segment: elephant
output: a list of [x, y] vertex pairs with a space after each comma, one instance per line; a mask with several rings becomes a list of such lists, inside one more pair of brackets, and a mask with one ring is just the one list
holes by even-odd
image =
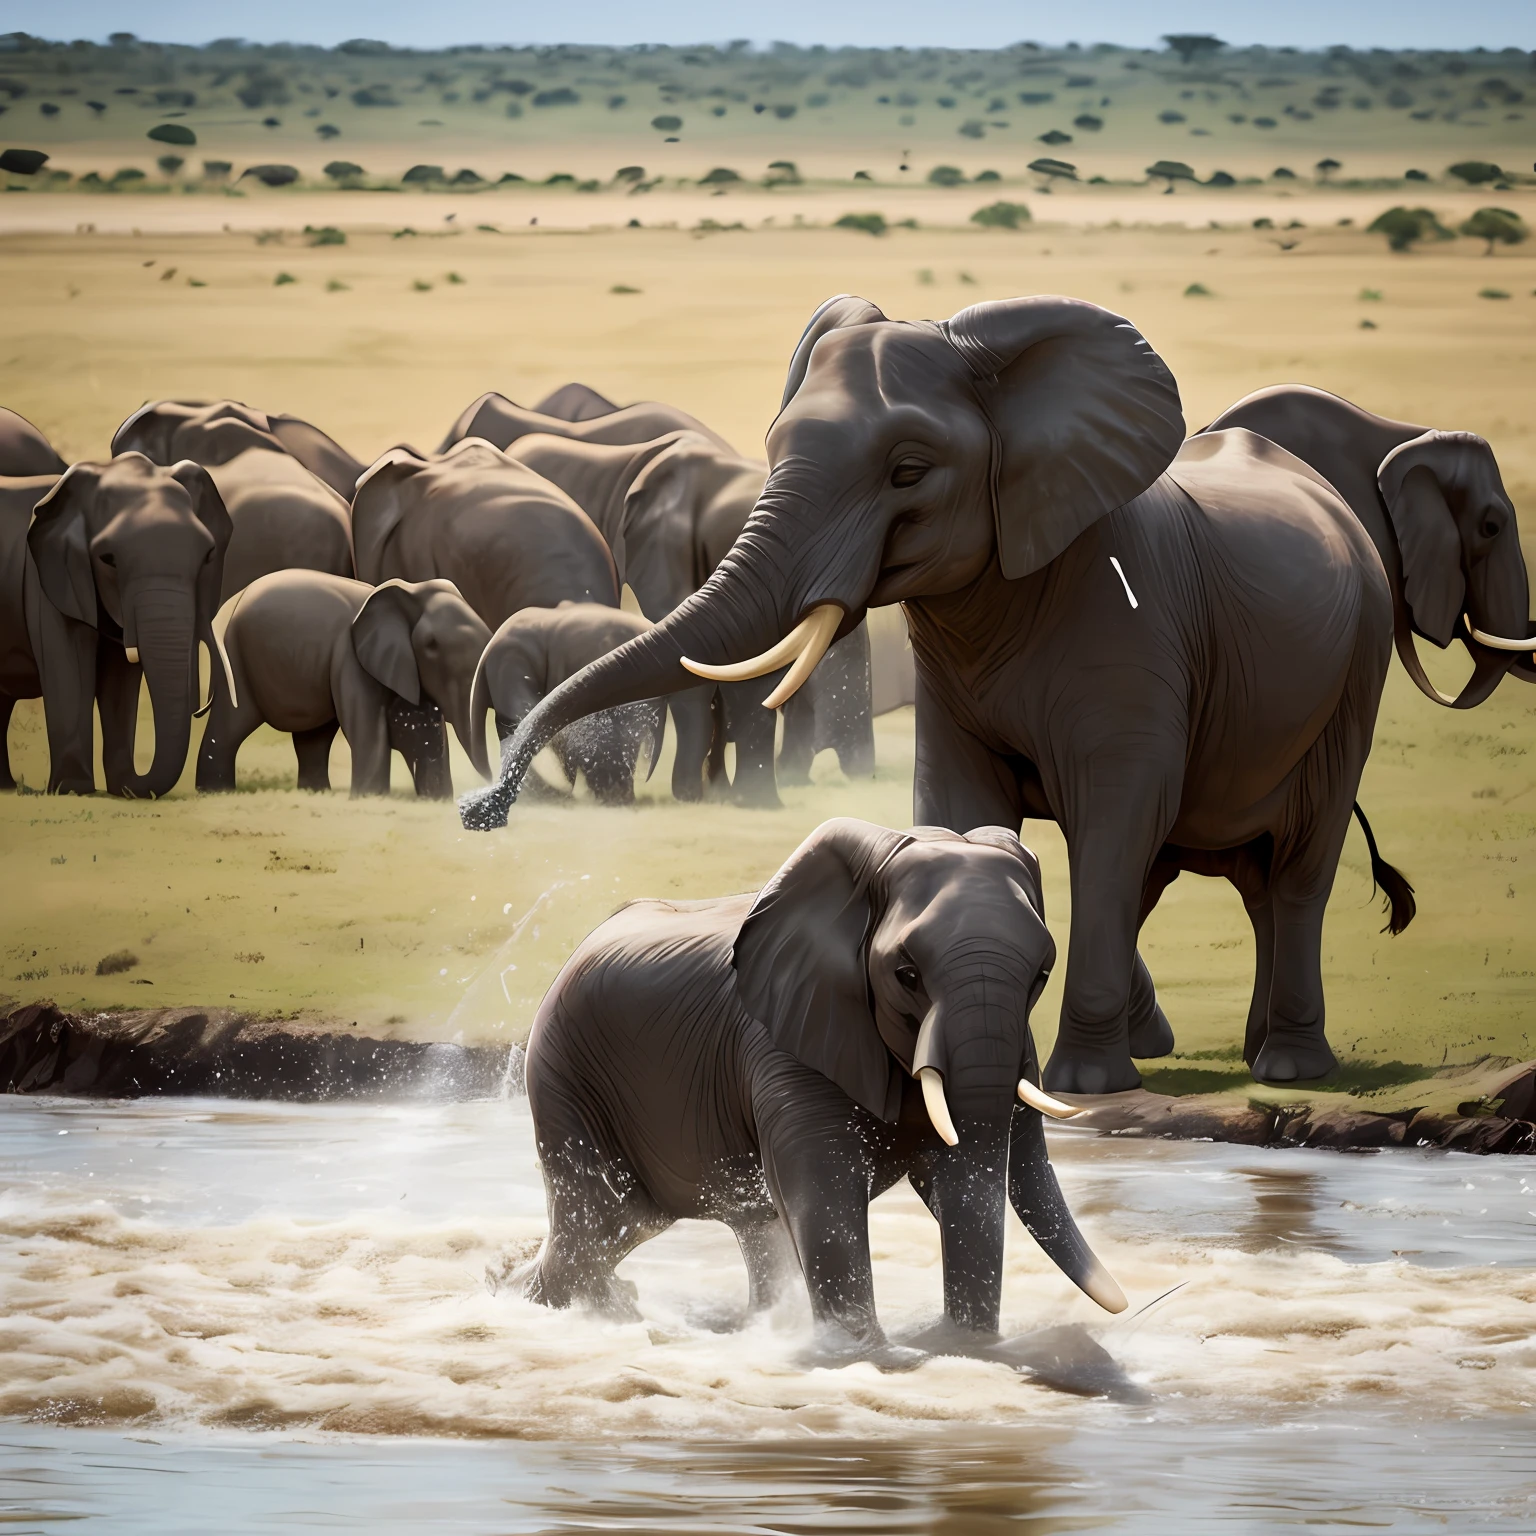
[[[469, 717], [474, 744], [480, 747], [486, 711], [494, 709], [497, 738], [505, 740], [546, 693], [601, 655], [652, 627], [648, 619], [625, 610], [598, 604], [565, 602], [554, 608], [523, 608], [506, 620], [489, 639], [475, 671]], [[636, 763], [643, 749], [653, 766], [661, 748], [666, 709], [665, 702], [631, 704], [599, 715], [560, 734], [551, 743], [571, 784], [580, 772], [598, 802], [609, 805], [633, 804]], [[485, 778], [493, 774], [482, 749], [474, 763]]]
[[570, 422], [581, 422], [612, 414], [623, 409], [583, 383], [571, 382], [553, 391], [533, 407], [534, 413]]
[[581, 1303], [633, 1317], [633, 1291], [613, 1273], [626, 1254], [682, 1217], [721, 1220], [733, 1228], [748, 1269], [751, 1307], [768, 1306], [797, 1259], [823, 1339], [837, 1352], [899, 1367], [921, 1357], [887, 1343], [875, 1311], [866, 1207], [905, 1175], [937, 1220], [942, 1236], [945, 1325], [970, 1336], [997, 1334], [1007, 1202], [1063, 1273], [1109, 1312], [1123, 1311], [1126, 1297], [1078, 1232], [1048, 1159], [1040, 1113], [1074, 1113], [1040, 1091], [1029, 1017], [1054, 960], [1036, 860], [1008, 828], [979, 827], [964, 837], [936, 827], [901, 833], [847, 817], [820, 825], [759, 892], [704, 901], [631, 901], [581, 942], [540, 1005], [526, 1049], [526, 1086], [545, 1186], [550, 1230], [539, 1254], [513, 1281], [530, 1300], [558, 1307]]
[[67, 464], [58, 454], [41, 431], [17, 412], [0, 407], [0, 478], [18, 478], [47, 475], [56, 477], [65, 471]]
[[[1226, 410], [1206, 431], [1245, 427], [1281, 445], [1323, 475], [1347, 502], [1375, 544], [1393, 590], [1396, 650], [1411, 679], [1432, 701], [1458, 709], [1485, 701], [1507, 672], [1536, 683], [1536, 629], [1529, 617], [1530, 589], [1515, 513], [1489, 443], [1473, 433], [1440, 431], [1383, 418], [1330, 393], [1304, 385], [1281, 385], [1257, 391]], [[1416, 633], [1442, 649], [1459, 639], [1472, 657], [1474, 672], [1455, 698], [1446, 696], [1427, 678], [1414, 647]]]
[[293, 735], [300, 789], [329, 790], [329, 753], [339, 726], [352, 752], [352, 795], [389, 793], [391, 748], [405, 756], [418, 795], [446, 799], [453, 794], [443, 722], [446, 716], [468, 753], [477, 755], [469, 705], [475, 669], [490, 632], [449, 581], [386, 582], [376, 587], [325, 572], [296, 569], [264, 575], [240, 593], [227, 617], [210, 716], [198, 756], [197, 786], [200, 791], [233, 791], [238, 747], [263, 722]]
[[[159, 798], [172, 790], [185, 767], [198, 684], [198, 642], [214, 650], [212, 628], [231, 529], [229, 517], [209, 472], [188, 460], [166, 469], [129, 452], [107, 463], [79, 462], [60, 475], [0, 481], [0, 584], [8, 598], [0, 609], [0, 653], [4, 658], [0, 702], [7, 724], [15, 698], [43, 696], [50, 757], [49, 791], [88, 794], [95, 791], [93, 704], [101, 711], [103, 764], [110, 793]], [[147, 774], [135, 770], [133, 749], [140, 683], [147, 680], [154, 715], [155, 751]]]
[[167, 464], [186, 458], [209, 467], [225, 464], [254, 446], [290, 455], [348, 501], [365, 466], [322, 431], [297, 417], [268, 413], [229, 399], [215, 402], [161, 401], [147, 403], [120, 425], [111, 445], [114, 454], [139, 450], [157, 463]]
[[372, 586], [394, 577], [412, 582], [442, 577], [451, 581], [491, 630], [523, 607], [558, 605], [563, 600], [619, 606], [619, 585], [614, 563], [603, 537], [580, 507], [556, 486], [484, 441], [470, 438], [431, 460], [403, 447], [390, 450], [361, 475], [351, 509], [357, 575]]
[[[1183, 868], [1224, 875], [1240, 888], [1256, 935], [1257, 965], [1245, 1047], [1258, 1080], [1280, 1083], [1322, 1078], [1337, 1066], [1325, 1034], [1321, 923], [1370, 741], [1392, 641], [1392, 599], [1376, 548], [1330, 484], [1283, 448], [1240, 428], [1186, 440], [1177, 386], [1163, 362], [1128, 321], [1086, 301], [1044, 295], [978, 304], [943, 322], [889, 322], [872, 303], [842, 295], [817, 310], [793, 354], [782, 409], [768, 435], [770, 477], [741, 535], [705, 585], [666, 620], [561, 685], [518, 728], [496, 784], [460, 801], [467, 828], [502, 826], [532, 755], [554, 732], [592, 711], [690, 686], [695, 676], [734, 681], [791, 666], [772, 704], [801, 684], [829, 643], [873, 605], [904, 604], [917, 674], [914, 820], [959, 831], [1035, 818], [1057, 821], [1068, 842], [1073, 914], [1060, 1029], [1044, 1080], [1052, 1092], [1114, 1093], [1140, 1084], [1133, 1057], [1166, 1054], [1174, 1039], [1136, 945], [1137, 931], [1168, 882]], [[1409, 917], [1405, 882], [1388, 886], [1396, 928]]]
[[677, 408], [657, 402], [643, 402], [598, 415], [570, 420], [521, 407], [497, 392], [487, 392], [469, 405], [450, 429], [438, 452], [446, 452], [455, 444], [467, 438], [482, 438], [503, 450], [519, 438], [534, 433], [548, 433], [584, 442], [611, 444], [647, 442], [673, 431], [686, 430], [699, 433], [725, 452], [733, 452], [729, 443], [695, 418]]
[[[658, 623], [703, 584], [740, 533], [762, 489], [767, 466], [727, 451], [696, 432], [672, 432], [646, 443], [597, 444], [537, 433], [516, 440], [506, 452], [565, 490], [591, 517], [612, 550], [621, 583], [629, 586], [644, 616]], [[708, 767], [711, 778], [721, 771], [714, 731], [720, 723], [736, 748], [734, 797], [746, 805], [778, 804], [774, 758], [775, 718], [756, 709], [751, 688], [731, 684], [696, 688], [673, 696], [671, 706], [677, 736], [672, 787], [676, 799], [700, 799]], [[867, 636], [856, 630], [830, 650], [806, 691], [786, 705], [780, 767], [786, 782], [808, 782], [812, 756], [823, 746], [834, 747], [849, 777], [873, 773], [873, 734], [869, 703]]]

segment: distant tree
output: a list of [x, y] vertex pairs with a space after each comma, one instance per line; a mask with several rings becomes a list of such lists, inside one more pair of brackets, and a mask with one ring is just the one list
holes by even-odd
[[0, 153], [0, 171], [22, 175], [34, 175], [50, 159], [47, 153], [35, 150], [16, 148], [9, 148]]
[[644, 167], [636, 165], [622, 166], [616, 171], [614, 180], [629, 183], [637, 183], [645, 179]]
[[315, 131], [318, 136], [327, 141], [341, 135], [341, 130], [333, 124], [323, 123], [317, 125]]
[[1197, 60], [1209, 58], [1227, 46], [1226, 42], [1211, 34], [1180, 34], [1163, 35], [1162, 40], [1170, 50], [1178, 54], [1182, 63], [1188, 65]]
[[1316, 163], [1315, 168], [1318, 180], [1325, 182], [1337, 171], [1342, 168], [1341, 162], [1330, 157], [1326, 157]]
[[165, 177], [169, 178], [174, 176], [183, 166], [185, 162], [182, 156], [170, 154], [160, 156], [157, 160], [157, 167]]
[[1430, 179], [1426, 172], [1416, 169], [1407, 169], [1404, 174], [1404, 179], [1409, 181], [1426, 182]]
[[1077, 169], [1072, 163], [1048, 157], [1041, 157], [1031, 162], [1027, 169], [1050, 180], [1055, 178], [1073, 180], [1077, 179]]
[[1166, 192], [1173, 193], [1174, 183], [1179, 180], [1195, 181], [1196, 177], [1192, 168], [1185, 163], [1166, 160], [1160, 160], [1146, 168], [1146, 175], [1151, 179], [1164, 179], [1167, 183]]
[[203, 177], [209, 181], [222, 181], [227, 179], [233, 167], [231, 162], [220, 160], [204, 160], [203, 165]]
[[323, 169], [326, 177], [339, 183], [353, 182], [365, 175], [361, 165], [345, 160], [335, 160], [326, 164]]
[[700, 185], [712, 185], [734, 183], [740, 182], [742, 178], [735, 170], [723, 167], [715, 167], [700, 178]]
[[776, 160], [768, 164], [767, 173], [764, 179], [765, 185], [772, 187], [802, 185], [802, 178], [795, 162], [784, 160]]
[[888, 226], [882, 214], [876, 212], [860, 214], [847, 213], [835, 221], [834, 227], [857, 230], [875, 236], [883, 236], [887, 231]]
[[1484, 240], [1486, 244], [1485, 255], [1491, 257], [1497, 244], [1514, 246], [1524, 242], [1529, 237], [1529, 230], [1520, 216], [1512, 211], [1495, 207], [1486, 207], [1476, 211], [1458, 227], [1458, 233], [1466, 237]]
[[658, 131], [665, 133], [676, 133], [682, 126], [682, 120], [679, 116], [668, 114], [655, 116], [651, 121], [651, 126]]
[[1443, 227], [1433, 211], [1426, 208], [1412, 209], [1399, 205], [1385, 211], [1368, 226], [1367, 232], [1384, 235], [1391, 250], [1408, 253], [1414, 245], [1427, 240], [1443, 240], [1452, 238], [1451, 232]]
[[401, 177], [403, 183], [411, 185], [442, 183], [445, 179], [445, 173], [442, 165], [417, 164], [410, 167]]
[[183, 147], [195, 146], [198, 141], [193, 130], [181, 124], [168, 123], [158, 125], [148, 130], [147, 137], [153, 141]]
[[297, 181], [300, 174], [295, 167], [283, 164], [262, 164], [250, 167], [243, 173], [241, 178], [250, 177], [269, 187], [279, 187], [289, 185]]
[[1083, 131], [1098, 132], [1103, 128], [1103, 119], [1093, 114], [1084, 113], [1073, 119], [1074, 126]]
[[966, 179], [962, 170], [956, 167], [948, 165], [939, 165], [931, 169], [927, 179], [930, 184], [943, 187], [953, 187], [963, 184]]
[[1272, 175], [1272, 179], [1281, 180], [1292, 180], [1296, 179], [1296, 173], [1287, 167], [1282, 166], [1276, 168]]
[[978, 209], [970, 216], [970, 221], [986, 228], [1000, 228], [1015, 230], [1032, 221], [1028, 205], [1006, 201], [999, 201]]
[[1052, 147], [1073, 142], [1072, 136], [1056, 129], [1052, 129], [1038, 136], [1038, 141]]
[[1504, 174], [1499, 166], [1490, 162], [1466, 161], [1451, 165], [1448, 169], [1449, 174], [1473, 186], [1501, 180]]
[[1219, 169], [1212, 172], [1205, 184], [1214, 187], [1230, 187], [1237, 184], [1237, 179], [1230, 173]]

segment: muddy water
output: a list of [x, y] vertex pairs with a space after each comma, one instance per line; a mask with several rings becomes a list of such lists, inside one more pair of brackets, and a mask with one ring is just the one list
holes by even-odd
[[[0, 1505], [0, 1522], [15, 1530], [198, 1531], [217, 1507], [221, 1530], [704, 1531], [1274, 1530], [1299, 1526], [1536, 1531], [1536, 1166], [1412, 1151], [1352, 1157], [1056, 1134], [1052, 1154], [1083, 1225], [1132, 1300], [1124, 1319], [1097, 1313], [1014, 1230], [1003, 1305], [1009, 1331], [1086, 1327], [1148, 1396], [1141, 1403], [1093, 1400], [1052, 1389], [1001, 1364], [938, 1358], [905, 1375], [808, 1367], [804, 1303], [736, 1329], [746, 1281], [730, 1234], [710, 1224], [683, 1223], [626, 1262], [646, 1321], [628, 1326], [533, 1308], [493, 1283], [543, 1232], [542, 1197], [522, 1102], [314, 1108], [188, 1102], [104, 1105], [0, 1099]], [[895, 1333], [933, 1318], [941, 1303], [934, 1223], [905, 1186], [876, 1202], [870, 1221], [882, 1317]]]

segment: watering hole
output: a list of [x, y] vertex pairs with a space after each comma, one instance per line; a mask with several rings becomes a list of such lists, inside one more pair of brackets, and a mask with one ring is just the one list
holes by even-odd
[[[224, 1532], [354, 1529], [373, 1532], [696, 1531], [1270, 1530], [1294, 1527], [1530, 1531], [1536, 1524], [1536, 1172], [1521, 1160], [1397, 1150], [1363, 1157], [1052, 1133], [1052, 1153], [1071, 1205], [1132, 1303], [1120, 1319], [1097, 1312], [1012, 1223], [1004, 1297], [1005, 1330], [1086, 1329], [1145, 1395], [1122, 1402], [1061, 1391], [1001, 1364], [939, 1357], [906, 1374], [805, 1367], [810, 1325], [803, 1301], [730, 1332], [747, 1287], [734, 1240], [724, 1226], [683, 1222], [626, 1260], [645, 1321], [631, 1326], [533, 1307], [487, 1279], [538, 1246], [545, 1220], [525, 1101], [301, 1106], [190, 1100], [116, 1103], [6, 1098], [0, 1108], [0, 1522], [17, 1531], [201, 1532], [216, 1496]], [[941, 1309], [938, 1233], [905, 1184], [870, 1210], [880, 1313], [892, 1333], [930, 1321]]]

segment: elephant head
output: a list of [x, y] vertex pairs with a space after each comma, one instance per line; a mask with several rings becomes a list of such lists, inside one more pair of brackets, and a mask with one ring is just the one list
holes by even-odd
[[811, 320], [791, 362], [782, 411], [768, 434], [770, 473], [744, 530], [704, 586], [655, 630], [596, 664], [555, 692], [521, 728], [496, 785], [463, 803], [466, 827], [502, 826], [528, 762], [555, 731], [590, 711], [687, 687], [696, 675], [730, 682], [790, 666], [783, 682], [763, 703], [776, 708], [802, 684], [833, 639], [856, 626], [867, 606], [954, 593], [995, 565], [1005, 578], [1024, 578], [1045, 566], [1094, 521], [1137, 496], [1167, 468], [1185, 436], [1177, 389], [1167, 368], [1130, 323], [1092, 304], [1055, 296], [978, 304], [939, 324], [890, 322], [868, 302], [846, 296], [826, 302]]
[[1398, 632], [1402, 660], [1419, 686], [1440, 702], [1467, 707], [1486, 698], [1506, 672], [1517, 666], [1529, 676], [1536, 638], [1529, 616], [1529, 585], [1515, 513], [1489, 443], [1472, 433], [1427, 431], [1388, 452], [1376, 476], [1400, 549], [1403, 581], [1402, 600], [1413, 630], [1444, 650], [1454, 638], [1464, 642], [1475, 663], [1474, 675], [1453, 702], [1428, 683], [1412, 652], [1412, 635]]
[[36, 506], [27, 541], [44, 595], [63, 615], [121, 638], [129, 661], [142, 664], [154, 714], [155, 748], [151, 770], [128, 779], [126, 792], [137, 797], [165, 795], [177, 783], [185, 765], [198, 678], [197, 645], [200, 640], [216, 653], [211, 623], [218, 608], [224, 556], [232, 523], [208, 471], [188, 460], [163, 469], [133, 451], [106, 464], [80, 463], [72, 466]]
[[352, 646], [364, 670], [411, 706], [435, 706], [440, 709], [478, 770], [487, 775], [482, 727], [477, 729], [470, 702], [478, 662], [491, 633], [449, 580], [435, 579], [417, 583], [390, 579], [373, 590], [351, 624]]
[[[738, 995], [778, 1048], [825, 1075], [868, 1112], [892, 1123], [900, 1114], [904, 1079], [917, 1079], [931, 1127], [943, 1144], [934, 1178], [968, 1190], [964, 1233], [946, 1232], [946, 1288], [952, 1317], [994, 1328], [1001, 1273], [1005, 1188], [1027, 1228], [1068, 1277], [1109, 1311], [1122, 1310], [1125, 1296], [1081, 1239], [1049, 1165], [1038, 1117], [1074, 1113], [1038, 1090], [1039, 1064], [1028, 1020], [1055, 961], [1055, 946], [1046, 927], [1038, 862], [1012, 831], [990, 826], [963, 836], [931, 827], [900, 833], [847, 817], [824, 823], [805, 841], [761, 892], [736, 937], [733, 954]], [[953, 1293], [948, 1237], [964, 1238], [963, 1271], [986, 1277], [981, 1296], [959, 1299]], [[1010, 1138], [1025, 1162], [1010, 1167]]]

